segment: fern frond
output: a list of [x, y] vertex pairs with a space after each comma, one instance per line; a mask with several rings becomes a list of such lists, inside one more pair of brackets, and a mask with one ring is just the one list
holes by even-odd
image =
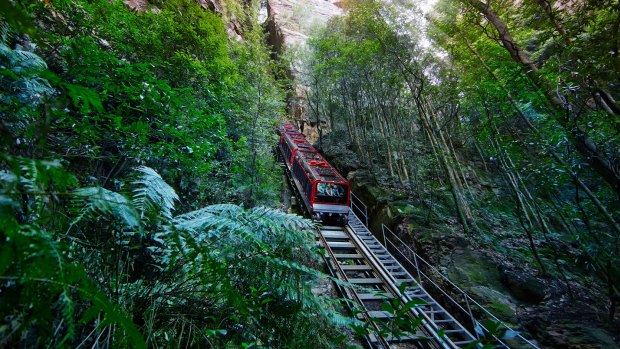
[[0, 42], [0, 58], [3, 58], [10, 62], [10, 57], [12, 54], [13, 50], [3, 42]]
[[39, 77], [32, 78], [23, 78], [14, 83], [15, 89], [18, 91], [17, 94], [18, 99], [23, 103], [28, 103], [37, 105], [43, 102], [45, 97], [49, 97], [55, 94], [56, 90], [52, 88], [48, 81]]
[[0, 16], [0, 45], [3, 44], [7, 43], [11, 38], [13, 34], [13, 30], [12, 29], [7, 22], [5, 22]]
[[23, 188], [28, 192], [36, 192], [38, 188], [38, 180], [39, 172], [36, 165], [36, 160], [23, 158], [18, 160], [19, 162], [21, 173], [19, 177], [19, 181]]
[[4, 192], [10, 191], [15, 189], [18, 183], [18, 178], [13, 172], [2, 170], [0, 170], [0, 189]]
[[0, 207], [19, 207], [19, 203], [11, 197], [4, 194], [0, 194]]
[[213, 213], [209, 210], [209, 206], [197, 210], [182, 214], [174, 217], [173, 222], [175, 224], [180, 224], [187, 221], [191, 221], [199, 218], [205, 216], [209, 216]]
[[62, 318], [64, 321], [66, 329], [66, 333], [60, 343], [59, 347], [62, 347], [64, 343], [72, 341], [75, 337], [76, 332], [75, 313], [75, 304], [71, 298], [69, 289], [66, 286], [63, 291], [60, 295], [57, 303], [60, 307]]
[[[355, 326], [360, 327], [364, 325], [364, 322], [361, 321], [354, 317], [345, 316], [340, 313], [336, 311], [325, 311], [321, 313], [333, 324], [338, 327], [350, 328]], [[324, 308], [319, 308], [322, 309]]]
[[201, 209], [190, 212], [174, 217], [172, 222], [176, 229], [190, 231], [197, 233], [204, 233], [208, 235], [216, 235], [222, 232], [225, 228], [231, 231], [237, 231], [241, 226], [238, 217], [243, 214], [243, 209], [237, 205], [229, 204], [219, 204], [205, 207]]
[[162, 216], [167, 220], [171, 220], [175, 202], [180, 199], [173, 188], [165, 182], [157, 172], [147, 166], [142, 166], [135, 169], [140, 173], [139, 178], [131, 183], [134, 187], [132, 200], [142, 219], [149, 213], [154, 213]]
[[204, 208], [199, 211], [204, 212], [223, 217], [226, 217], [231, 219], [235, 219], [244, 212], [243, 208], [239, 206], [232, 204], [214, 204], [216, 205], [211, 205]]
[[125, 198], [122, 194], [116, 193], [100, 187], [89, 187], [77, 189], [73, 191], [74, 197], [74, 205], [84, 205], [80, 213], [71, 224], [74, 225], [82, 220], [86, 218], [92, 219], [96, 218], [98, 214], [103, 214], [111, 216], [123, 222], [127, 227], [135, 229], [140, 227], [140, 220], [138, 214], [130, 201]]
[[311, 230], [315, 227], [312, 221], [306, 219], [301, 216], [293, 214], [289, 214], [276, 209], [269, 208], [265, 207], [256, 207], [251, 209], [252, 213], [266, 220], [273, 222], [282, 228], [290, 230]]
[[47, 65], [43, 59], [39, 56], [33, 52], [28, 51], [19, 49], [14, 49], [8, 57], [10, 66], [13, 67], [13, 71], [17, 73], [25, 73], [35, 71], [41, 71], [47, 69]]

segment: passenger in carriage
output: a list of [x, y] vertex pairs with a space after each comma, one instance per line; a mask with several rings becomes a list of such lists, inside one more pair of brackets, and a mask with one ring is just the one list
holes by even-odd
[[343, 197], [345, 194], [345, 190], [343, 186], [338, 184], [320, 182], [320, 183], [317, 184], [317, 195], [320, 196], [339, 197]]
[[341, 197], [345, 196], [344, 195], [344, 191], [343, 186], [339, 185], [334, 185], [334, 196]]
[[327, 184], [326, 187], [326, 192], [327, 196], [333, 196], [333, 185], [331, 184]]
[[326, 193], [326, 184], [324, 183], [318, 183], [317, 186], [317, 191], [319, 195], [325, 195]]

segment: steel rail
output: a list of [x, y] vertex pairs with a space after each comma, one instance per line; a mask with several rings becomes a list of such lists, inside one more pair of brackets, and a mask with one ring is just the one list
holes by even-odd
[[[429, 298], [429, 304], [422, 304], [418, 307], [411, 308], [411, 311], [414, 315], [423, 318], [423, 322], [424, 330], [429, 337], [432, 337], [441, 348], [448, 349], [460, 348], [456, 341], [448, 336], [440, 336], [438, 332], [440, 328], [435, 321], [438, 320], [447, 320], [445, 319], [432, 319], [427, 312], [422, 309], [425, 306], [430, 306], [429, 311], [434, 313], [441, 312], [444, 317], [451, 321], [453, 330], [458, 332], [464, 341], [457, 341], [461, 343], [471, 342], [475, 339], [456, 319], [426, 292], [420, 283], [417, 282], [411, 286], [417, 288], [421, 291], [420, 297], [411, 297], [406, 294], [407, 290], [405, 288], [405, 295], [401, 293], [396, 282], [403, 281], [395, 279], [391, 273], [385, 269], [382, 262], [370, 249], [366, 242], [361, 239], [354, 227], [351, 224], [347, 227], [352, 230], [353, 234], [359, 245], [364, 246], [365, 253], [375, 260], [375, 267], [386, 275], [386, 284], [391, 286], [392, 292], [405, 302], [410, 301], [416, 298]], [[392, 258], [388, 263], [395, 264], [402, 270], [407, 271], [385, 248], [385, 250]], [[411, 281], [416, 280], [408, 272]], [[373, 237], [375, 242], [380, 243], [377, 239]]]
[[[385, 286], [389, 288], [390, 292], [405, 303], [412, 300], [402, 293], [400, 292], [399, 285], [397, 285], [397, 280], [392, 277], [389, 272], [386, 271], [379, 260], [364, 242], [353, 232], [354, 230], [349, 224], [346, 228], [352, 230], [349, 234], [353, 239], [353, 240], [360, 250], [364, 252], [363, 255], [367, 256], [368, 261], [370, 262], [383, 280]], [[445, 340], [439, 337], [436, 330], [436, 324], [434, 329], [429, 322], [433, 321], [422, 311], [414, 307], [410, 311], [414, 317], [423, 317], [423, 331], [428, 337], [427, 339], [432, 337], [440, 344], [441, 348], [451, 349], [455, 347], [445, 345]]]
[[[365, 319], [369, 323], [373, 326], [377, 333], [375, 336], [383, 348], [389, 349], [390, 347], [389, 343], [384, 338], [377, 334], [381, 331], [378, 326], [369, 315], [362, 301], [356, 291], [351, 288], [341, 287], [339, 284], [339, 288], [344, 290], [344, 291], [348, 297], [362, 307], [365, 311], [360, 313]], [[345, 282], [350, 283], [348, 277], [342, 268], [337, 259], [325, 236], [321, 233], [320, 227], [317, 227], [317, 232], [324, 248], [333, 262], [334, 271], [332, 271], [338, 275], [331, 275]], [[332, 270], [329, 261], [325, 261], [331, 273]], [[370, 337], [368, 345], [372, 345], [373, 340]], [[346, 234], [346, 232], [344, 228], [340, 231]]]
[[[372, 248], [364, 239], [368, 240], [368, 235], [372, 235], [368, 229], [368, 208], [357, 196], [350, 192], [350, 212], [357, 221], [354, 225], [349, 221], [345, 227], [333, 227], [324, 231], [339, 232], [344, 235], [335, 239], [344, 239], [351, 242], [329, 242], [320, 226], [316, 226], [318, 237], [326, 252], [323, 256], [332, 276], [354, 286], [348, 287], [335, 283], [342, 295], [359, 305], [363, 311], [357, 314], [374, 329], [375, 333], [370, 332], [365, 339], [368, 345], [387, 349], [391, 348], [389, 340], [380, 335], [381, 331], [374, 318], [390, 317], [384, 314], [378, 317], [371, 316], [371, 311], [364, 303], [357, 290], [362, 287], [353, 283], [339, 262], [338, 258], [331, 245], [350, 244], [344, 249], [352, 249], [359, 260], [363, 260], [365, 264], [352, 264], [361, 267], [365, 265], [363, 275], [367, 273], [375, 276], [365, 276], [361, 279], [353, 279], [358, 282], [362, 280], [381, 288], [387, 296], [399, 298], [405, 303], [412, 300], [427, 298], [430, 302], [408, 310], [409, 316], [422, 317], [421, 328], [417, 329], [426, 336], [406, 337], [406, 339], [424, 338], [433, 340], [437, 349], [454, 349], [475, 339], [458, 321], [426, 292], [422, 285], [423, 279], [435, 287], [459, 309], [469, 316], [473, 327], [480, 326], [489, 332], [474, 316], [471, 309], [470, 302], [475, 305], [490, 317], [501, 323], [508, 329], [517, 333], [517, 337], [534, 348], [539, 348], [519, 333], [513, 330], [487, 310], [415, 252], [391, 230], [382, 224], [383, 244], [373, 236]], [[418, 260], [434, 273], [441, 276], [449, 285], [461, 293], [465, 300], [466, 306], [464, 307], [450, 295], [428, 275], [421, 270]], [[401, 256], [417, 273], [415, 288], [422, 294], [413, 296], [413, 291], [401, 292], [397, 284], [416, 280], [392, 253], [389, 246]], [[452, 325], [446, 332], [458, 333], [471, 340], [455, 342], [445, 334], [439, 335], [441, 327], [434, 321], [451, 321]], [[300, 203], [303, 198], [299, 186], [291, 172], [284, 163], [285, 172], [292, 188]], [[384, 264], [386, 257], [382, 260], [372, 251], [382, 246], [381, 256], [386, 256], [390, 263], [396, 264], [404, 272], [392, 274]], [[413, 255], [413, 263], [392, 240], [394, 238]], [[406, 274], [410, 279], [400, 280], [394, 276], [398, 274]], [[501, 339], [493, 336], [502, 346], [509, 348]], [[435, 314], [439, 312], [444, 318], [437, 319]], [[361, 231], [366, 235], [363, 240], [360, 235]], [[392, 239], [387, 237], [387, 231], [391, 234]], [[428, 311], [422, 310], [425, 306], [429, 307]], [[353, 310], [349, 303], [349, 310]]]

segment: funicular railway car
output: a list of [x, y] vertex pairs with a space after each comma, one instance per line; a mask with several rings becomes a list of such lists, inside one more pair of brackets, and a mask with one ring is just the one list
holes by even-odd
[[347, 222], [350, 200], [350, 185], [318, 152], [290, 122], [286, 122], [277, 128], [280, 138], [278, 147], [284, 160], [288, 174], [291, 178], [302, 200], [305, 207], [312, 217], [325, 222], [332, 221], [343, 224]]

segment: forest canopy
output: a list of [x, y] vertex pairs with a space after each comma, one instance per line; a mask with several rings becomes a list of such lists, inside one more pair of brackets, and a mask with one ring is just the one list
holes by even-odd
[[[620, 294], [620, 200], [620, 153], [618, 92], [618, 48], [620, 9], [614, 1], [556, 2], [552, 1], [498, 2], [439, 0], [428, 13], [422, 13], [414, 3], [401, 1], [348, 0], [347, 16], [333, 19], [328, 26], [310, 40], [311, 57], [307, 61], [306, 83], [310, 88], [307, 98], [312, 119], [327, 130], [323, 142], [326, 152], [338, 155], [333, 160], [359, 177], [364, 186], [375, 188], [369, 194], [398, 212], [395, 220], [410, 228], [405, 234], [416, 244], [445, 245], [446, 230], [468, 237], [474, 248], [486, 251], [507, 263], [526, 265], [519, 269], [522, 275], [535, 271], [540, 282], [557, 286], [568, 300], [553, 317], [564, 319], [571, 310], [590, 307], [586, 296], [576, 296], [581, 292], [593, 292], [606, 298], [594, 308], [592, 317], [604, 316], [609, 327], [615, 327]], [[362, 168], [370, 168], [371, 177], [359, 175]], [[460, 226], [451, 229], [451, 217], [457, 217]]]
[[[575, 345], [616, 343], [620, 297], [620, 88], [620, 5], [619, 1], [488, 0], [438, 0], [431, 11], [422, 12], [415, 1], [346, 0], [338, 3], [346, 12], [316, 30], [294, 62], [268, 44], [267, 24], [257, 22], [262, 0], [237, 1], [154, 0], [131, 9], [121, 0], [0, 1], [0, 315], [0, 347], [259, 347], [292, 348], [345, 347], [351, 336], [369, 333], [354, 317], [341, 316], [342, 300], [312, 293], [319, 286], [321, 250], [315, 242], [316, 226], [310, 221], [281, 211], [281, 168], [271, 152], [277, 141], [273, 128], [284, 119], [293, 95], [303, 90], [307, 114], [299, 122], [318, 132], [317, 146], [368, 203], [375, 226], [389, 225], [408, 244], [458, 283], [503, 320], [542, 344], [559, 347], [567, 343], [552, 333], [576, 333]], [[397, 318], [383, 328], [401, 335], [397, 322], [415, 332], [418, 323]], [[343, 187], [324, 186], [319, 193], [345, 198]], [[383, 307], [401, 315], [409, 312], [387, 303]]]
[[0, 347], [217, 347], [222, 346], [321, 347], [342, 341], [331, 328], [342, 319], [310, 291], [319, 276], [313, 268], [319, 255], [313, 242], [314, 225], [300, 217], [262, 206], [278, 206], [280, 179], [271, 149], [276, 140], [273, 128], [284, 114], [285, 93], [281, 62], [273, 61], [257, 20], [258, 2], [230, 3], [228, 16], [233, 16], [243, 31], [243, 41], [228, 38], [224, 18], [191, 0], [156, 1], [140, 12], [132, 11], [121, 1], [3, 1], [0, 22], [0, 207], [1, 245], [0, 312], [4, 320], [0, 330]]

